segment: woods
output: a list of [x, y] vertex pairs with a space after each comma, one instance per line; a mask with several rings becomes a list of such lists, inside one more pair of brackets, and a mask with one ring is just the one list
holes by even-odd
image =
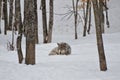
[[[1, 30], [1, 20], [4, 20], [4, 34], [7, 35], [7, 31], [11, 31], [12, 33], [13, 40], [12, 41], [10, 44], [12, 46], [11, 51], [12, 49], [13, 51], [15, 46], [17, 49], [18, 57], [18, 62], [21, 63], [23, 62], [24, 58], [22, 48], [22, 38], [25, 37], [26, 39], [26, 45], [25, 60], [25, 64], [32, 64], [32, 65], [36, 64], [36, 44], [39, 44], [39, 35], [41, 35], [42, 34], [38, 34], [39, 30], [40, 29], [37, 28], [42, 27], [43, 43], [51, 43], [53, 39], [53, 28], [58, 26], [54, 26], [55, 10], [53, 9], [57, 6], [54, 5], [54, 0], [48, 0], [50, 1], [43, 0], [39, 1], [41, 2], [40, 9], [38, 7], [37, 0], [24, 0], [24, 11], [22, 12], [21, 9], [21, 0], [0, 0], [0, 33], [2, 33]], [[109, 29], [110, 25], [108, 15], [108, 13], [107, 0], [71, 0], [72, 3], [70, 8], [72, 13], [70, 16], [72, 18], [74, 30], [75, 39], [79, 39], [78, 35], [83, 35], [83, 37], [87, 37], [87, 33], [90, 35], [91, 28], [95, 28], [93, 26], [92, 20], [95, 24], [96, 36], [96, 42], [98, 50], [99, 58], [100, 70], [102, 71], [106, 71], [107, 69], [107, 64], [105, 56], [104, 46], [104, 42], [102, 36], [105, 32], [105, 21], [107, 26]], [[82, 19], [84, 24], [81, 27], [79, 24], [79, 20], [80, 16]], [[16, 47], [14, 44], [14, 37], [16, 31], [17, 32], [16, 45], [17, 43]], [[84, 30], [82, 30], [82, 34], [78, 34], [78, 27], [79, 27]], [[38, 25], [39, 21], [38, 22], [38, 18], [41, 18], [42, 20], [42, 24]], [[41, 12], [41, 16], [38, 16], [38, 12], [40, 11]], [[47, 2], [49, 2], [49, 5], [47, 5]], [[94, 17], [94, 21], [93, 19], [90, 18], [93, 17]], [[22, 16], [22, 14], [20, 13], [23, 13], [24, 16]], [[105, 16], [106, 14], [106, 18]]]

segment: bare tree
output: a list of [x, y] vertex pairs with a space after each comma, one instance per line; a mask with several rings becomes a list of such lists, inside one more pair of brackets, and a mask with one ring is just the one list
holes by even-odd
[[97, 0], [92, 0], [94, 12], [95, 21], [96, 31], [97, 43], [99, 56], [100, 70], [102, 71], [106, 71], [107, 70], [107, 66], [106, 61], [104, 49], [102, 36], [101, 27], [100, 19], [102, 19], [100, 17], [98, 4]]
[[83, 36], [86, 36], [87, 26], [88, 20], [88, 16], [89, 10], [90, 0], [87, 0], [87, 5], [86, 9], [85, 22], [83, 32]]
[[108, 11], [107, 4], [107, 0], [105, 0], [104, 5], [105, 3], [105, 7], [106, 17], [106, 22], [108, 29], [110, 26], [108, 16]]
[[34, 65], [35, 63], [35, 23], [34, 22], [36, 17], [35, 16], [35, 11], [34, 13], [35, 9], [34, 6], [35, 8], [35, 0], [25, 0], [26, 2], [25, 6], [26, 4], [25, 8], [26, 6], [25, 10], [26, 8], [25, 12], [26, 10], [26, 18], [24, 18], [28, 20], [25, 20], [25, 24], [27, 28], [27, 30], [26, 33], [27, 31], [26, 38], [26, 53], [25, 62], [26, 64], [30, 64]]
[[49, 44], [52, 40], [52, 35], [53, 23], [53, 17], [54, 19], [53, 14], [53, 10], [54, 12], [53, 8], [53, 4], [54, 0], [50, 0], [49, 5], [49, 23], [48, 36], [48, 42]]
[[85, 22], [85, 2], [83, 0], [82, 4], [83, 2], [82, 6], [83, 4], [83, 17]]
[[22, 35], [22, 28], [23, 28], [21, 16], [21, 11], [20, 0], [15, 0], [15, 22], [14, 27], [15, 25], [18, 29], [18, 33], [17, 42], [17, 47], [18, 57], [19, 63], [22, 63], [23, 59], [22, 49], [21, 49]]
[[7, 4], [7, 0], [3, 0], [3, 9], [4, 21], [4, 34], [6, 35], [7, 34], [8, 22], [8, 17]]
[[9, 8], [9, 24], [8, 29], [11, 30], [12, 30], [13, 18], [13, 4], [14, 0], [9, 0], [10, 7]]
[[43, 25], [43, 42], [46, 43], [47, 43], [48, 37], [47, 25], [47, 21], [46, 10], [46, 0], [42, 0], [41, 2], [42, 14], [42, 19], [43, 23], [42, 21]]
[[1, 9], [2, 5], [2, 0], [0, 0], [0, 35], [1, 33], [1, 11], [2, 7]]
[[24, 13], [23, 26], [23, 31], [24, 29], [23, 33], [24, 31], [24, 36], [28, 35], [27, 34], [27, 28], [26, 24], [27, 18], [26, 20], [27, 16], [27, 11], [26, 11], [28, 7], [28, 3], [27, 2], [29, 1], [25, 0], [24, 1]]
[[34, 5], [35, 5], [34, 9], [35, 7], [34, 11], [35, 9], [34, 14], [35, 12], [35, 18], [34, 22], [35, 26], [35, 43], [38, 44], [39, 43], [38, 36], [38, 22], [37, 9], [37, 0], [35, 0]]
[[99, 0], [99, 12], [100, 16], [101, 28], [102, 33], [106, 32], [105, 31], [104, 26], [104, 18], [103, 7], [103, 3], [104, 5], [103, 0]]
[[[9, 50], [13, 51], [15, 47], [14, 46], [14, 37], [15, 29], [13, 25], [13, 0], [10, 0], [9, 2], [10, 4], [9, 11], [10, 9], [9, 14], [9, 23], [11, 24], [8, 24], [7, 29], [8, 30], [12, 30], [12, 41], [10, 43], [10, 40], [7, 44]], [[8, 20], [7, 19], [7, 21], [8, 21]]]
[[73, 7], [74, 17], [75, 30], [75, 39], [79, 38], [78, 37], [77, 32], [78, 18], [78, 2], [79, 0], [76, 1], [76, 4], [74, 0], [72, 0]]
[[88, 34], [90, 34], [91, 26], [91, 2], [90, 0], [89, 7], [89, 18], [88, 29], [87, 30]]

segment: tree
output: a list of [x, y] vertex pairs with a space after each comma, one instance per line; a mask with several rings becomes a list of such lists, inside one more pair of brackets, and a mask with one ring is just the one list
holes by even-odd
[[91, 2], [90, 0], [89, 7], [89, 22], [88, 26], [87, 33], [90, 34], [91, 24]]
[[86, 9], [85, 22], [84, 27], [83, 36], [86, 36], [87, 26], [88, 20], [88, 16], [89, 10], [90, 0], [87, 0], [87, 5]]
[[9, 41], [8, 46], [9, 50], [13, 51], [15, 47], [14, 46], [14, 33], [15, 29], [13, 25], [12, 26], [13, 22], [13, 0], [10, 0], [9, 2], [10, 4], [9, 11], [10, 9], [9, 14], [9, 23], [7, 27], [7, 30], [12, 30], [12, 42]]
[[85, 2], [83, 0], [82, 2], [83, 14], [84, 22], [85, 20]]
[[7, 0], [3, 0], [3, 9], [4, 21], [4, 34], [6, 35], [7, 34], [8, 22], [8, 17], [7, 4]]
[[35, 18], [34, 22], [35, 26], [35, 43], [38, 44], [39, 43], [38, 36], [38, 22], [37, 9], [37, 0], [35, 0], [34, 5], [35, 5], [34, 10]]
[[26, 9], [25, 7], [26, 11], [25, 9], [26, 13], [25, 17], [26, 15], [25, 21], [25, 25], [27, 29], [26, 32], [27, 33], [26, 36], [26, 53], [25, 62], [26, 64], [30, 64], [34, 65], [35, 63], [35, 22], [34, 22], [36, 17], [34, 16], [36, 15], [34, 11], [35, 11], [35, 7], [34, 9], [35, 5], [35, 0], [24, 0], [27, 2], [25, 2], [26, 4], [25, 3], [26, 7], [25, 5]]
[[48, 37], [47, 27], [47, 23], [46, 10], [46, 0], [42, 0], [41, 2], [42, 14], [42, 18], [43, 30], [43, 42], [46, 43], [47, 43]]
[[0, 0], [0, 35], [1, 33], [1, 10], [2, 4], [2, 0]]
[[97, 0], [92, 0], [94, 12], [95, 21], [96, 31], [97, 43], [99, 56], [100, 70], [102, 71], [106, 71], [107, 70], [107, 66], [106, 62], [104, 49], [103, 42], [101, 29], [101, 25], [100, 20], [101, 22], [100, 18], [101, 19], [100, 17], [98, 4]]
[[22, 28], [23, 28], [21, 16], [21, 11], [20, 4], [20, 0], [15, 0], [15, 21], [14, 26], [18, 28], [18, 32], [17, 43], [17, 47], [18, 57], [19, 63], [22, 63], [23, 59], [22, 49], [21, 49], [22, 35], [22, 31], [23, 33]]
[[52, 40], [52, 34], [53, 22], [53, 17], [54, 19], [53, 14], [53, 0], [50, 0], [49, 5], [49, 23], [48, 36], [48, 42], [50, 43]]
[[99, 0], [99, 12], [100, 16], [101, 28], [102, 33], [104, 33], [105, 32], [104, 27], [104, 18], [103, 7], [103, 3], [104, 5], [103, 0]]
[[75, 39], [79, 38], [78, 37], [77, 32], [78, 18], [78, 2], [79, 0], [76, 1], [76, 3], [76, 5], [74, 0], [72, 0], [72, 1], [73, 6], [74, 18], [75, 30]]
[[10, 7], [9, 8], [9, 24], [8, 29], [11, 30], [12, 30], [13, 18], [13, 4], [14, 0], [9, 0]]
[[105, 0], [104, 5], [105, 3], [104, 7], [105, 6], [106, 18], [106, 22], [108, 29], [110, 26], [108, 16], [108, 11], [107, 4], [107, 0]]

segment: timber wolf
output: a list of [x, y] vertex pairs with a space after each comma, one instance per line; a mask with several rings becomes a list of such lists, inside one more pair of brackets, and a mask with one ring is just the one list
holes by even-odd
[[53, 48], [49, 54], [50, 55], [70, 55], [71, 53], [71, 48], [69, 44], [64, 42], [60, 42], [62, 43], [57, 43], [58, 46], [54, 48]]

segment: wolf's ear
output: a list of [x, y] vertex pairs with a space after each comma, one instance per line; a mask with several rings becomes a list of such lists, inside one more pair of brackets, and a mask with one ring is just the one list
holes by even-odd
[[67, 43], [64, 43], [64, 45], [67, 45]]

